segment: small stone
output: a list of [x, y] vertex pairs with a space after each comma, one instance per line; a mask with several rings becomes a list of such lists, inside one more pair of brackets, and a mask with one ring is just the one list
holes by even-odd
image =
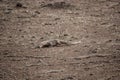
[[92, 76], [94, 74], [91, 73], [88, 75]]
[[32, 38], [35, 38], [35, 36], [32, 36]]
[[9, 36], [9, 38], [12, 38], [12, 36]]
[[36, 46], [35, 48], [40, 48], [40, 46]]
[[25, 80], [29, 80], [27, 77]]
[[114, 41], [119, 42], [120, 42], [120, 39], [117, 39]]
[[87, 71], [91, 68], [84, 68], [85, 71]]
[[72, 80], [74, 78], [72, 77], [68, 77], [66, 78]]
[[55, 18], [55, 20], [60, 20], [60, 18]]
[[55, 33], [52, 31], [50, 31], [50, 33]]
[[18, 3], [17, 2], [16, 7], [23, 7], [22, 3]]
[[20, 32], [23, 30], [19, 29]]
[[42, 36], [40, 39], [44, 39]]
[[23, 38], [24, 38], [24, 35], [20, 36]]
[[68, 34], [64, 34], [64, 36], [68, 36]]
[[108, 40], [108, 42], [112, 42], [112, 40]]
[[35, 13], [40, 14], [40, 12], [39, 11], [35, 11]]

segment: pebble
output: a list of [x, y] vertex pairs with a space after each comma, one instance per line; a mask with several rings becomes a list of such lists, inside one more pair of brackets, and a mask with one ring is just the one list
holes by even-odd
[[18, 3], [17, 2], [16, 7], [23, 7], [22, 3]]

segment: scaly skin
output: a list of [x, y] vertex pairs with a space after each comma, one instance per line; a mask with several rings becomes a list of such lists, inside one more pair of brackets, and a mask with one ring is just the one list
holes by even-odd
[[64, 45], [68, 46], [69, 45], [73, 45], [81, 43], [81, 41], [75, 42], [66, 41], [57, 39], [51, 39], [53, 40], [49, 40], [41, 42], [41, 47], [40, 45], [41, 48], [50, 47], [60, 46]]

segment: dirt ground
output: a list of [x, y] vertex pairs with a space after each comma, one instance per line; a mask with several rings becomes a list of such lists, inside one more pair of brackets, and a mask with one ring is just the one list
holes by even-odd
[[[0, 80], [120, 80], [120, 0], [0, 0]], [[38, 45], [40, 45], [42, 41], [49, 40], [52, 39], [60, 39], [70, 41], [81, 41], [81, 43], [75, 45], [55, 47], [43, 48], [39, 48]]]

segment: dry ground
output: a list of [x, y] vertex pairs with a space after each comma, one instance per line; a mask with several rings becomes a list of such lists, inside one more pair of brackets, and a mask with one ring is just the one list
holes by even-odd
[[[120, 80], [120, 0], [63, 0], [6, 0], [0, 0], [0, 80]], [[82, 43], [76, 45], [56, 47], [45, 48], [41, 48], [37, 47], [41, 42], [50, 39], [61, 39], [71, 41], [82, 41]]]

